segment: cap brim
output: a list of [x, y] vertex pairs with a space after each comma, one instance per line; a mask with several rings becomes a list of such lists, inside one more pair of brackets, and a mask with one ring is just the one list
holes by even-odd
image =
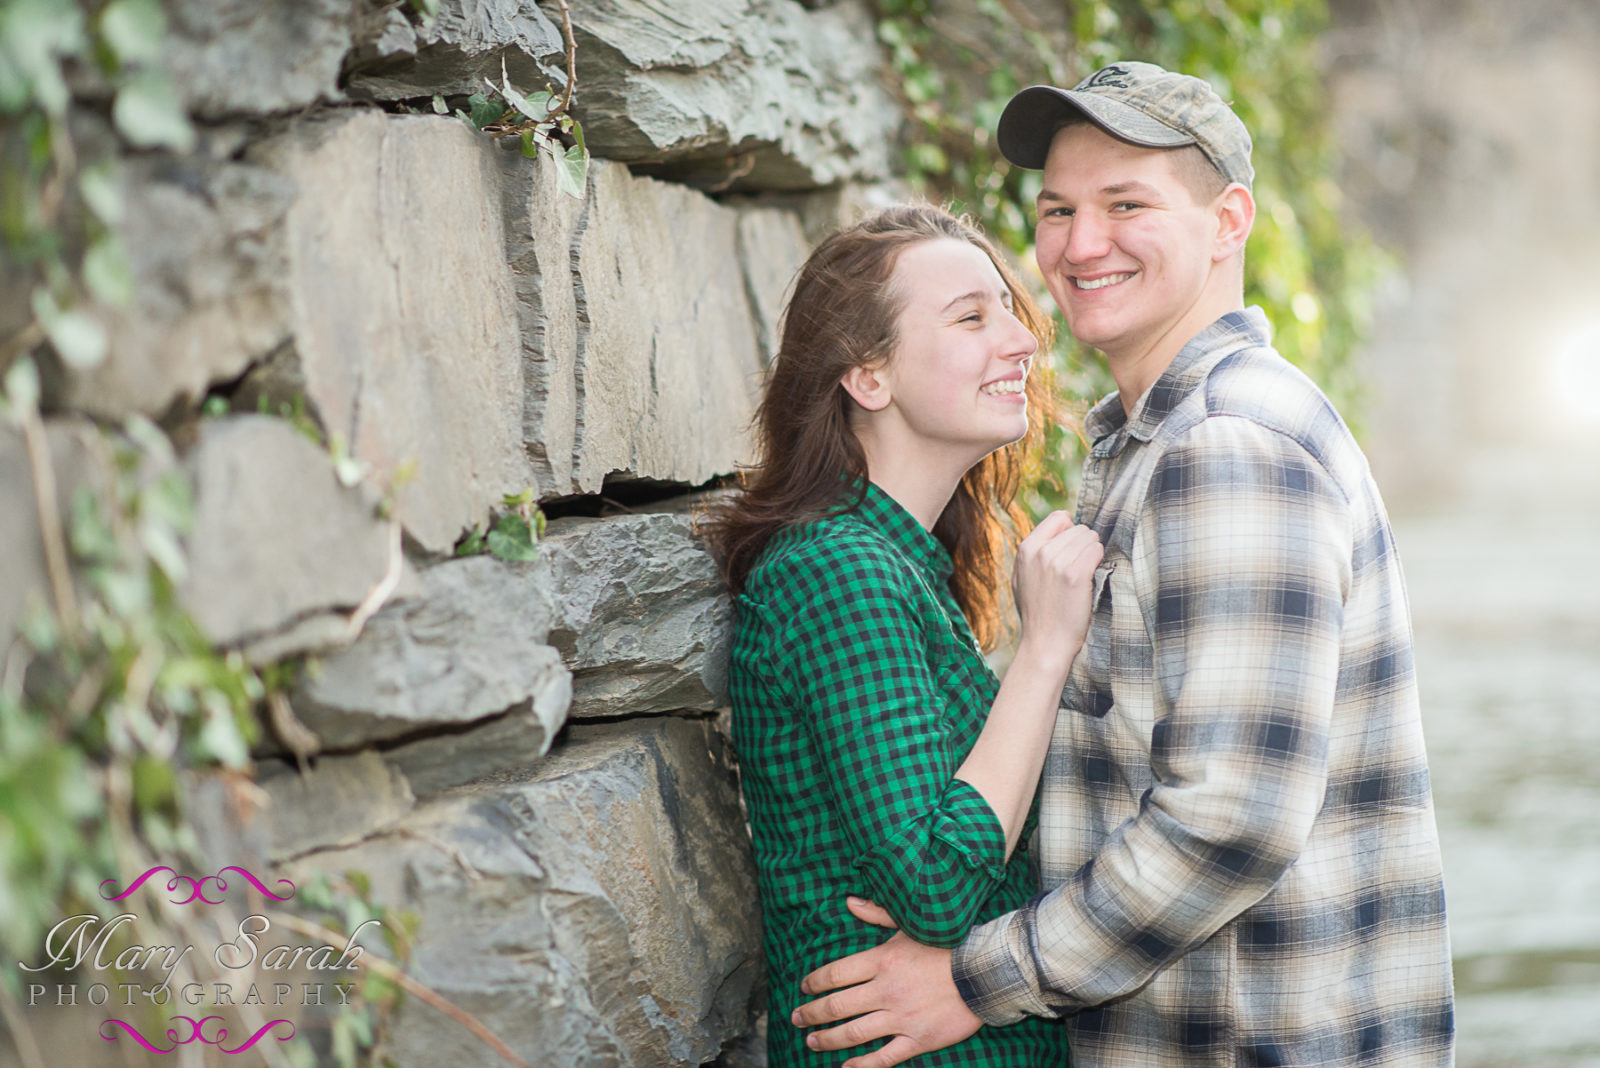
[[1114, 137], [1144, 147], [1174, 147], [1196, 143], [1193, 137], [1164, 125], [1131, 106], [1097, 94], [1076, 92], [1043, 85], [1021, 90], [1007, 104], [997, 125], [997, 143], [1003, 156], [1017, 166], [1038, 170], [1044, 167], [1052, 141], [1063, 120], [1075, 114], [1084, 116]]

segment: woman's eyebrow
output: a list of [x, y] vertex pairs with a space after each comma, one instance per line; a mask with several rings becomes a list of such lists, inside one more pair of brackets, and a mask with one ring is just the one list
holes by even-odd
[[947, 311], [954, 306], [964, 301], [972, 300], [981, 301], [988, 297], [988, 292], [980, 290], [975, 290], [970, 292], [964, 293], [952, 299], [941, 309], [941, 313]]

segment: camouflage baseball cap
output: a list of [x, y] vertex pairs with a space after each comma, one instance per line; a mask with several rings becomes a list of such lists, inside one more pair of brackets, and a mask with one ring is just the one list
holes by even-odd
[[1042, 170], [1055, 132], [1066, 117], [1078, 111], [1114, 137], [1136, 145], [1159, 148], [1196, 145], [1228, 181], [1251, 186], [1254, 174], [1250, 158], [1252, 141], [1242, 122], [1203, 79], [1171, 72], [1154, 64], [1129, 61], [1104, 66], [1070, 90], [1041, 85], [1021, 90], [1009, 101], [998, 123], [997, 138], [1001, 153], [1016, 166]]

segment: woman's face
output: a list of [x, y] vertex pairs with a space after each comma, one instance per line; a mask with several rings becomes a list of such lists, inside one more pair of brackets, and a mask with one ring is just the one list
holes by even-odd
[[956, 239], [936, 239], [910, 246], [900, 253], [890, 283], [905, 303], [897, 319], [897, 345], [880, 374], [887, 381], [890, 395], [889, 408], [912, 439], [944, 450], [971, 453], [971, 463], [1024, 436], [1028, 429], [1025, 382], [1038, 341], [1012, 312], [1012, 297], [995, 266], [980, 248]]

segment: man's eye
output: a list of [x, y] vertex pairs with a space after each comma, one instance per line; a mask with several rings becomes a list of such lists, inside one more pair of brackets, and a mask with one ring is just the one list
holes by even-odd
[[1119, 202], [1113, 205], [1113, 210], [1120, 211], [1127, 211], [1136, 210], [1144, 205], [1137, 202], [1128, 202]]
[[1066, 207], [1055, 207], [1046, 210], [1042, 213], [1042, 217], [1071, 218], [1074, 213], [1074, 209]]

